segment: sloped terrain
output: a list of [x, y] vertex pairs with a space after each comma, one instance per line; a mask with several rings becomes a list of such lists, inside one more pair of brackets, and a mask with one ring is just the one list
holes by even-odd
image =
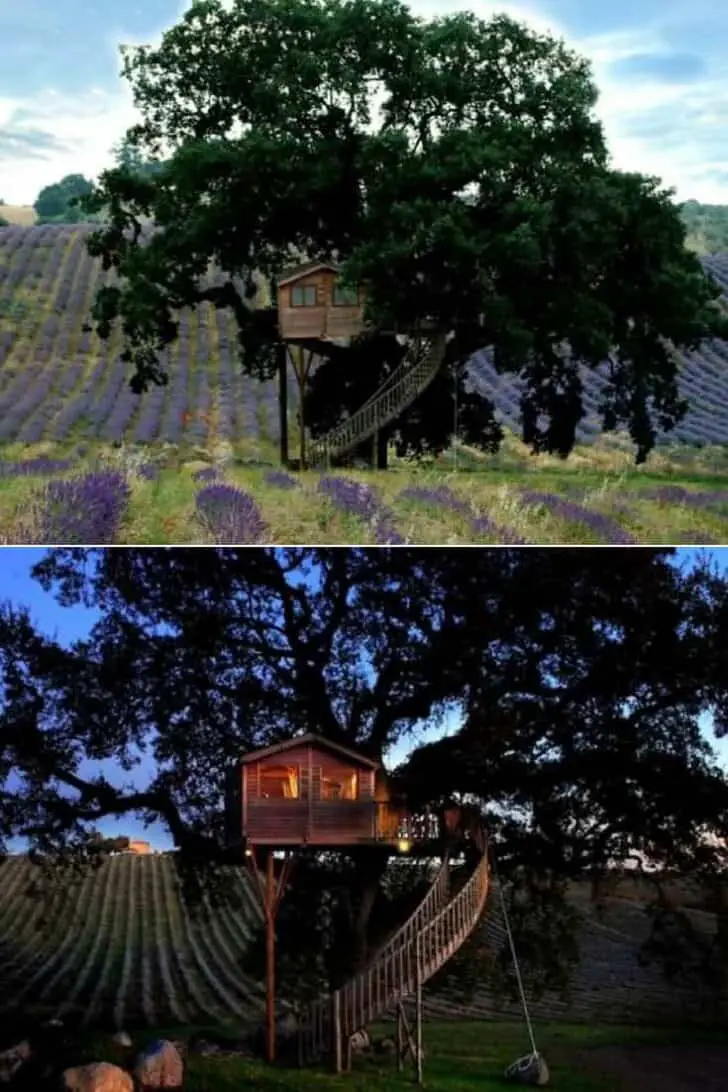
[[[89, 258], [83, 242], [92, 225], [46, 225], [27, 227], [13, 225], [0, 230], [0, 443], [99, 439], [149, 444], [157, 441], [202, 445], [245, 438], [275, 443], [278, 436], [276, 383], [263, 384], [242, 375], [234, 353], [236, 332], [232, 314], [206, 305], [180, 315], [180, 338], [165, 354], [171, 382], [140, 399], [129, 390], [118, 337], [105, 344], [84, 329], [96, 290], [105, 278], [99, 262]], [[728, 343], [715, 341], [681, 360], [681, 391], [691, 402], [691, 413], [674, 433], [660, 439], [699, 444], [728, 442]], [[519, 380], [497, 376], [486, 350], [472, 358], [471, 382], [495, 401], [501, 422], [518, 432]], [[600, 430], [594, 414], [605, 380], [606, 366], [585, 374], [586, 404], [590, 415], [578, 433], [581, 443], [595, 439]], [[728, 254], [703, 258], [705, 267], [728, 289]], [[298, 393], [291, 379], [288, 404], [295, 413]]]
[[[680, 394], [689, 401], [690, 407], [683, 421], [670, 433], [658, 433], [658, 445], [673, 442], [699, 445], [728, 443], [728, 342], [716, 339], [705, 343], [699, 352], [680, 355], [679, 380]], [[471, 381], [473, 388], [494, 401], [500, 423], [519, 433], [519, 402], [524, 383], [516, 377], [497, 375], [490, 350], [482, 350], [474, 356], [471, 365]], [[605, 362], [596, 369], [581, 369], [587, 415], [576, 431], [578, 443], [590, 443], [601, 433], [601, 421], [597, 411], [600, 398], [608, 380], [609, 362]], [[701, 262], [723, 290], [723, 300], [728, 303], [728, 254], [703, 257]]]
[[[232, 905], [193, 915], [181, 900], [171, 855], [123, 856], [110, 859], [57, 906], [46, 909], [27, 889], [33, 868], [25, 857], [13, 857], [0, 864], [0, 1017], [21, 1006], [48, 1016], [64, 1016], [88, 1025], [100, 1022], [122, 1026], [161, 1026], [234, 1020], [243, 1023], [259, 1020], [263, 1003], [263, 983], [241, 973], [241, 960], [261, 916], [248, 876], [237, 869], [231, 876]], [[531, 1005], [537, 1019], [640, 1021], [700, 1019], [712, 1011], [702, 992], [667, 984], [658, 968], [638, 966], [635, 938], [644, 926], [643, 911], [629, 906], [630, 921], [641, 919], [639, 928], [624, 931], [596, 921], [591, 910], [584, 909], [579, 935], [583, 959], [575, 974], [570, 1004], [551, 994]], [[433, 1018], [518, 1017], [520, 1007], [497, 999], [481, 988], [470, 1001], [463, 998], [461, 986], [445, 981], [426, 990], [426, 1012]], [[506, 943], [496, 890], [492, 890], [480, 929], [496, 947]]]

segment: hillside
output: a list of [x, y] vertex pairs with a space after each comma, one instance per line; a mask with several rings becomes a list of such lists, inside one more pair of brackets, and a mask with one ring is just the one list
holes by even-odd
[[[104, 278], [99, 261], [89, 259], [83, 240], [90, 226], [45, 225], [31, 228], [9, 227], [0, 231], [0, 443], [101, 439], [146, 444], [161, 440], [176, 444], [205, 445], [250, 437], [271, 449], [278, 437], [276, 387], [243, 376], [235, 355], [236, 333], [233, 315], [206, 305], [180, 316], [180, 339], [165, 353], [171, 379], [167, 388], [156, 388], [140, 399], [129, 390], [118, 337], [106, 345], [84, 329], [95, 293]], [[683, 356], [680, 369], [680, 390], [691, 402], [691, 412], [677, 430], [660, 440], [694, 444], [728, 443], [728, 343], [714, 340], [698, 353]], [[517, 431], [519, 381], [497, 375], [485, 350], [471, 359], [471, 383], [495, 400], [502, 423]], [[598, 372], [585, 372], [587, 417], [577, 436], [582, 443], [592, 442], [600, 432], [595, 416], [599, 394], [606, 381], [606, 364]], [[706, 267], [728, 292], [728, 255], [703, 259]], [[295, 414], [297, 393], [292, 380], [289, 387], [291, 415]]]
[[[11, 1016], [17, 1005], [40, 1015], [122, 1027], [234, 1021], [246, 1024], [260, 1019], [263, 1001], [263, 984], [242, 974], [238, 964], [260, 915], [247, 876], [237, 871], [231, 876], [232, 905], [221, 911], [206, 910], [200, 919], [190, 914], [180, 899], [172, 856], [122, 856], [110, 859], [44, 920], [42, 906], [27, 890], [32, 867], [25, 857], [8, 858], [0, 866], [0, 1015]], [[704, 999], [696, 992], [667, 985], [657, 968], [643, 969], [637, 964], [635, 939], [644, 934], [645, 918], [639, 906], [615, 899], [602, 922], [595, 919], [591, 905], [578, 898], [581, 914], [580, 937], [584, 957], [574, 979], [571, 1005], [549, 995], [533, 1007], [538, 1018], [625, 1020], [641, 1021], [699, 1019]], [[444, 981], [437, 992], [429, 985], [426, 992], [426, 1012], [439, 1017], [514, 1015], [518, 1006], [501, 1004], [484, 989], [466, 1001], [458, 984]], [[506, 942], [496, 896], [492, 892], [482, 927], [498, 946]]]

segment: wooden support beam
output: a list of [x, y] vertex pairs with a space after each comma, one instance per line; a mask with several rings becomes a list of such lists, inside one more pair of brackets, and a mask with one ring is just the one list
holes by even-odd
[[267, 857], [266, 880], [266, 1036], [267, 1059], [269, 1063], [274, 1063], [276, 1054], [275, 1029], [275, 922], [276, 900], [274, 867], [275, 863], [272, 850]]

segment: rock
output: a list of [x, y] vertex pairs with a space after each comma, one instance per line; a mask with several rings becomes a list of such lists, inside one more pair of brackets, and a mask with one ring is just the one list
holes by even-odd
[[513, 1063], [505, 1071], [505, 1079], [513, 1083], [537, 1086], [546, 1086], [550, 1080], [548, 1067], [544, 1059], [539, 1054], [525, 1055]]
[[396, 1053], [396, 1041], [390, 1037], [386, 1037], [375, 1044], [375, 1049], [378, 1053], [391, 1055]]
[[161, 1040], [153, 1043], [143, 1052], [138, 1057], [134, 1073], [137, 1081], [142, 1089], [152, 1089], [167, 1088], [180, 1089], [183, 1083], [184, 1065], [180, 1052], [171, 1041]]
[[123, 1047], [130, 1047], [133, 1045], [130, 1035], [125, 1031], [121, 1030], [114, 1034], [112, 1041], [117, 1045]]
[[134, 1092], [134, 1085], [131, 1075], [119, 1067], [105, 1062], [101, 1062], [72, 1068], [65, 1070], [62, 1077], [62, 1086], [65, 1092]]
[[0, 1084], [9, 1082], [15, 1073], [19, 1070], [22, 1065], [30, 1059], [32, 1053], [30, 1040], [24, 1040], [10, 1048], [0, 1052]]
[[353, 1053], [361, 1053], [370, 1049], [371, 1045], [369, 1035], [366, 1029], [361, 1029], [353, 1033], [350, 1039], [350, 1045]]

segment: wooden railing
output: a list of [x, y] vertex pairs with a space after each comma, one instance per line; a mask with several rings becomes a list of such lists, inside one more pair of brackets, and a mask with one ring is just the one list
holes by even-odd
[[426, 896], [412, 915], [376, 955], [364, 970], [331, 995], [313, 1002], [298, 1018], [299, 1062], [307, 1065], [328, 1055], [340, 1060], [346, 1053], [345, 1048], [353, 1033], [379, 1018], [395, 1005], [413, 994], [417, 986], [432, 977], [465, 941], [479, 920], [488, 895], [489, 873], [485, 835], [482, 830], [475, 840], [481, 856], [472, 875], [459, 893], [449, 900], [449, 863], [446, 856]]
[[341, 454], [373, 435], [402, 413], [432, 381], [439, 370], [444, 356], [447, 339], [445, 334], [439, 331], [434, 333], [425, 356], [413, 363], [407, 353], [401, 364], [376, 393], [356, 412], [321, 438], [310, 445], [310, 461], [312, 466], [328, 465], [332, 456]]

